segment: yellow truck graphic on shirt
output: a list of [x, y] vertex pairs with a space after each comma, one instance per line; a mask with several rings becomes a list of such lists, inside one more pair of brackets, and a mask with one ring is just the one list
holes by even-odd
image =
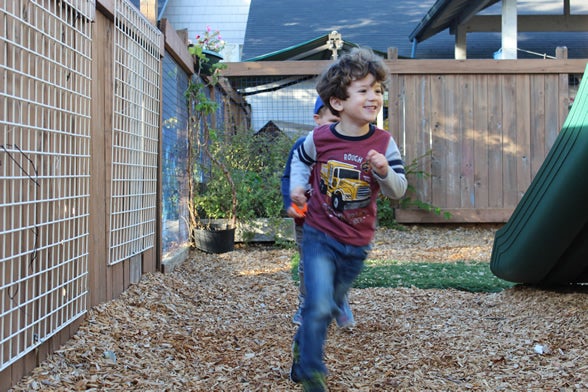
[[335, 211], [341, 212], [345, 209], [360, 208], [369, 205], [371, 192], [369, 184], [361, 179], [360, 172], [354, 165], [334, 160], [330, 160], [321, 166], [320, 183], [320, 192], [330, 197], [332, 207]]

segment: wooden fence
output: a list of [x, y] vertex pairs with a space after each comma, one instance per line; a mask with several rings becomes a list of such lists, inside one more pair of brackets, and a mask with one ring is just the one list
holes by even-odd
[[[570, 86], [571, 75], [582, 74], [587, 61], [563, 59], [512, 60], [386, 60], [391, 72], [389, 90], [389, 128], [400, 147], [407, 164], [416, 162], [417, 170], [427, 174], [424, 178], [409, 174], [409, 181], [414, 189], [409, 196], [451, 213], [451, 219], [418, 208], [396, 209], [396, 221], [403, 223], [422, 223], [427, 222], [478, 223], [503, 222], [507, 220], [532, 180], [564, 122], [574, 93]], [[329, 61], [273, 62], [229, 63], [224, 75], [229, 78], [244, 78], [317, 75], [329, 65]]]

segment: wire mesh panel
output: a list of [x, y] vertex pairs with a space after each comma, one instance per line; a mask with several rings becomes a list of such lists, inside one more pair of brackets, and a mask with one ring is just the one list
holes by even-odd
[[0, 0], [0, 160], [0, 370], [10, 365], [86, 312], [87, 282], [89, 196], [91, 68], [91, 36], [95, 5], [93, 1], [18, 0]]
[[314, 127], [313, 110], [317, 94], [315, 87], [315, 77], [302, 76], [278, 77], [270, 77], [260, 76], [231, 80], [231, 84], [238, 93], [246, 98], [252, 109], [252, 128], [257, 131], [270, 124], [277, 127], [285, 133], [292, 137], [306, 133]]
[[163, 91], [162, 114], [163, 123], [162, 136], [162, 161], [161, 196], [162, 214], [161, 218], [162, 230], [161, 246], [163, 262], [178, 251], [188, 246], [189, 242], [189, 230], [188, 226], [189, 216], [187, 199], [189, 194], [188, 149], [187, 137], [188, 133], [188, 108], [184, 94], [188, 87], [189, 77], [174, 60], [170, 53], [166, 53], [162, 66]]
[[154, 246], [155, 221], [156, 217], [156, 195], [159, 113], [159, 71], [161, 32], [149, 23], [132, 4], [125, 0], [115, 0], [115, 9], [113, 108], [112, 161], [112, 182], [111, 186], [109, 264], [117, 263]]

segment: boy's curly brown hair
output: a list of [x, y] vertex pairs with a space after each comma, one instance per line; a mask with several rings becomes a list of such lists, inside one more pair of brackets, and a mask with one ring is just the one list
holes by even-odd
[[385, 87], [385, 83], [389, 75], [389, 71], [382, 58], [376, 55], [371, 49], [365, 48], [354, 48], [349, 52], [341, 55], [336, 62], [331, 65], [321, 74], [317, 83], [316, 89], [323, 102], [336, 116], [340, 114], [330, 104], [330, 98], [335, 97], [345, 101], [349, 96], [347, 90], [352, 81], [362, 79], [369, 74], [373, 75], [376, 81], [382, 83], [382, 87]]

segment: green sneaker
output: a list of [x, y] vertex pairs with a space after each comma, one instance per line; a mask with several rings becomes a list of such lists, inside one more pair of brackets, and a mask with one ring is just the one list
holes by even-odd
[[300, 363], [299, 365], [300, 357], [300, 352], [298, 344], [295, 340], [292, 345], [292, 356], [293, 362], [290, 371], [290, 380], [295, 383], [301, 383], [302, 379], [300, 372]]
[[302, 390], [305, 392], [327, 392], [327, 386], [326, 379], [325, 375], [319, 372], [315, 372], [311, 378], [302, 380]]

